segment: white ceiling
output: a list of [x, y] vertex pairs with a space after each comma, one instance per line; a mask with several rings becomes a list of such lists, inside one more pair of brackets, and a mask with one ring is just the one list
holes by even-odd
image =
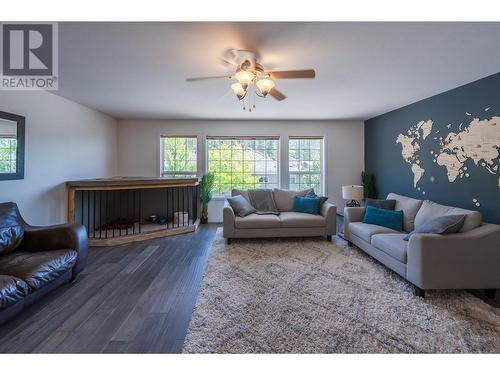
[[[60, 23], [59, 30], [60, 78], [57, 94], [119, 118], [286, 119], [366, 119], [500, 71], [500, 23]], [[279, 103], [271, 97], [257, 101], [257, 108], [253, 113], [244, 112], [229, 88], [228, 80], [185, 83], [185, 77], [232, 74], [233, 69], [220, 63], [221, 56], [227, 48], [250, 49], [261, 54], [261, 61], [267, 69], [290, 69], [313, 68], [317, 71], [316, 79], [280, 80], [276, 87], [289, 98]]]

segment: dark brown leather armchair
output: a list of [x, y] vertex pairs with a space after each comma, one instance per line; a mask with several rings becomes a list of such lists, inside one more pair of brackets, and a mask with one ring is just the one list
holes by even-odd
[[37, 227], [28, 225], [23, 219], [16, 204], [12, 202], [0, 203], [0, 324], [20, 311], [25, 307], [62, 284], [75, 278], [85, 267], [87, 259], [88, 245], [86, 229], [80, 225], [60, 225], [45, 227]]

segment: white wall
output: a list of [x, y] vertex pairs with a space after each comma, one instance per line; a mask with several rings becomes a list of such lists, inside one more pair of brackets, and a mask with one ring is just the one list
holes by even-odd
[[[341, 185], [361, 183], [360, 174], [364, 167], [364, 123], [360, 121], [247, 121], [181, 120], [118, 120], [118, 174], [124, 176], [160, 176], [160, 135], [198, 135], [198, 172], [203, 173], [205, 166], [205, 138], [208, 134], [212, 136], [231, 135], [279, 135], [281, 139], [281, 164], [286, 163], [286, 158], [288, 143], [288, 136], [313, 135], [325, 136], [326, 152], [326, 175], [327, 195], [338, 207], [343, 207], [344, 203], [341, 197]], [[213, 200], [209, 207], [209, 221], [222, 221], [222, 212], [223, 200]]]
[[116, 175], [117, 159], [117, 121], [113, 118], [50, 93], [29, 91], [22, 92], [0, 91], [0, 110], [26, 116], [25, 169], [25, 176], [24, 180], [0, 181], [0, 202], [11, 201], [18, 203], [22, 215], [30, 224], [44, 225], [66, 222], [66, 192], [65, 181], [84, 178], [107, 177]]

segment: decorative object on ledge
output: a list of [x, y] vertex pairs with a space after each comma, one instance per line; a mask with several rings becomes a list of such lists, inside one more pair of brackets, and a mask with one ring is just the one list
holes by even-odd
[[204, 224], [208, 223], [208, 205], [212, 198], [213, 194], [214, 187], [215, 181], [215, 175], [213, 172], [209, 172], [203, 176], [201, 182], [200, 195], [202, 207], [201, 219], [201, 223]]
[[359, 207], [360, 205], [358, 201], [363, 199], [363, 186], [359, 185], [350, 185], [346, 186], [342, 186], [342, 198], [349, 201], [346, 203], [346, 207]]
[[120, 177], [107, 179], [93, 179], [67, 182], [68, 192], [68, 210], [67, 219], [68, 223], [76, 223], [84, 225], [87, 229], [90, 246], [110, 246], [195, 231], [199, 223], [198, 213], [199, 205], [199, 178], [142, 178]]
[[362, 179], [363, 191], [364, 195], [364, 199], [368, 198], [375, 199], [377, 198], [377, 194], [375, 184], [375, 178], [374, 174], [364, 171], [362, 171], [361, 175]]

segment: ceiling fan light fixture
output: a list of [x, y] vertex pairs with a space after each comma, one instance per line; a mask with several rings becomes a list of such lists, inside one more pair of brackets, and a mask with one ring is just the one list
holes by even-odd
[[231, 85], [231, 89], [232, 89], [234, 93], [238, 98], [240, 101], [246, 95], [246, 91], [242, 84], [240, 82], [236, 82]]
[[267, 95], [275, 86], [275, 82], [271, 79], [267, 77], [258, 80], [256, 84], [259, 90], [262, 94], [262, 95], [267, 96]]
[[236, 78], [241, 85], [246, 89], [251, 82], [255, 79], [255, 75], [253, 72], [241, 69], [239, 70], [238, 70], [234, 77], [235, 78]]

